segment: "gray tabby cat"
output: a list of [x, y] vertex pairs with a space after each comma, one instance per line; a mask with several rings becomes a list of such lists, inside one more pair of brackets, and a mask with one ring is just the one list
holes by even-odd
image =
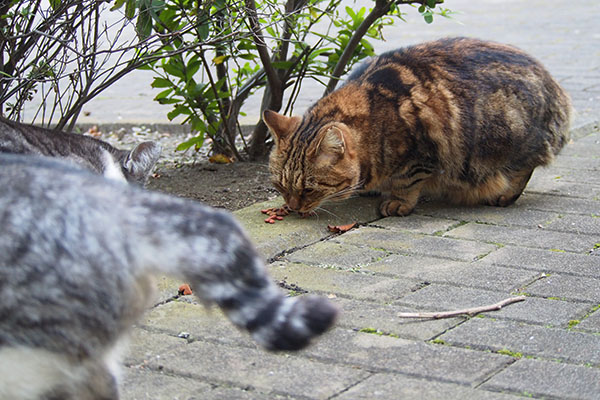
[[0, 152], [24, 154], [35, 154], [62, 158], [111, 179], [122, 180], [143, 184], [160, 156], [161, 146], [153, 142], [143, 142], [130, 151], [120, 150], [103, 141], [91, 137], [75, 134], [70, 134], [30, 125], [18, 123], [0, 118]]
[[270, 350], [296, 350], [306, 346], [313, 337], [326, 331], [334, 321], [336, 309], [325, 299], [314, 296], [286, 297], [268, 276], [262, 261], [242, 229], [229, 214], [191, 201], [147, 191], [137, 186], [111, 181], [52, 158], [6, 154], [0, 154], [0, 322], [0, 399], [118, 399], [115, 357], [128, 330], [151, 303], [151, 274], [170, 274], [191, 283], [196, 295], [208, 303], [216, 303], [236, 326], [248, 331], [259, 344]]

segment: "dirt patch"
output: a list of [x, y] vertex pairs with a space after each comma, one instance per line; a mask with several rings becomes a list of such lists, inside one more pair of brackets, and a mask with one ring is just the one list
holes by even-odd
[[[259, 162], [236, 162], [228, 164], [210, 163], [208, 151], [210, 147], [208, 138], [201, 151], [176, 151], [177, 145], [189, 139], [194, 135], [187, 127], [176, 125], [135, 125], [122, 124], [118, 125], [88, 126], [83, 125], [78, 128], [85, 134], [95, 133], [95, 137], [106, 141], [119, 149], [130, 149], [140, 142], [151, 140], [161, 145], [162, 153], [157, 166], [148, 181], [147, 188], [197, 200], [211, 206], [234, 211], [256, 203], [274, 198], [279, 194], [271, 184], [267, 161]], [[250, 132], [252, 127], [243, 127], [245, 131]]]
[[149, 179], [147, 188], [170, 193], [199, 201], [214, 207], [222, 208], [232, 211], [248, 206], [261, 201], [269, 200], [277, 196], [278, 192], [274, 189], [270, 182], [267, 162], [237, 162], [229, 164], [213, 164], [206, 161], [189, 164], [163, 163], [157, 167], [153, 176]]

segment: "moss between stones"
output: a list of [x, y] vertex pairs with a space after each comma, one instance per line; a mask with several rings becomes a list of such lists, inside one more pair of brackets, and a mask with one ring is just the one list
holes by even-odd
[[515, 352], [507, 349], [502, 349], [497, 351], [498, 355], [499, 354], [507, 355], [515, 358], [520, 359], [523, 357], [523, 354], [519, 352]]

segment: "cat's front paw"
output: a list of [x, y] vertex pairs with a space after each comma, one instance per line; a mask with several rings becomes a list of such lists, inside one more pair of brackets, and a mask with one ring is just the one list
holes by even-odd
[[415, 205], [409, 203], [405, 200], [401, 199], [393, 199], [384, 201], [379, 205], [380, 212], [384, 217], [391, 216], [405, 216], [410, 214], [413, 210]]

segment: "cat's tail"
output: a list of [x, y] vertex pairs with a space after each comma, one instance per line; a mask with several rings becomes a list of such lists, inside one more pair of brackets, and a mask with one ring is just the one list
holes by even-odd
[[[216, 303], [236, 326], [249, 332], [258, 343], [269, 350], [298, 350], [308, 345], [312, 339], [328, 330], [334, 323], [338, 310], [328, 299], [314, 295], [287, 297], [278, 285], [269, 277], [264, 262], [241, 227], [229, 213], [201, 208], [195, 218], [190, 218], [192, 205], [188, 204], [187, 209], [186, 228], [188, 239], [186, 246], [192, 246], [176, 252], [182, 256], [175, 267], [177, 271], [169, 271], [183, 277], [191, 286], [194, 292], [200, 299], [209, 303]], [[175, 248], [170, 247], [171, 255]]]
[[338, 310], [328, 299], [314, 295], [286, 297], [283, 292], [266, 273], [264, 264], [249, 241], [245, 241], [235, 249], [235, 255], [231, 264], [222, 266], [223, 269], [234, 271], [230, 278], [223, 282], [221, 288], [216, 291], [212, 288], [203, 288], [198, 295], [202, 298], [212, 297], [211, 300], [218, 304], [232, 322], [243, 330], [247, 330], [258, 343], [269, 350], [299, 350], [308, 345], [312, 339], [328, 330], [334, 323]]

